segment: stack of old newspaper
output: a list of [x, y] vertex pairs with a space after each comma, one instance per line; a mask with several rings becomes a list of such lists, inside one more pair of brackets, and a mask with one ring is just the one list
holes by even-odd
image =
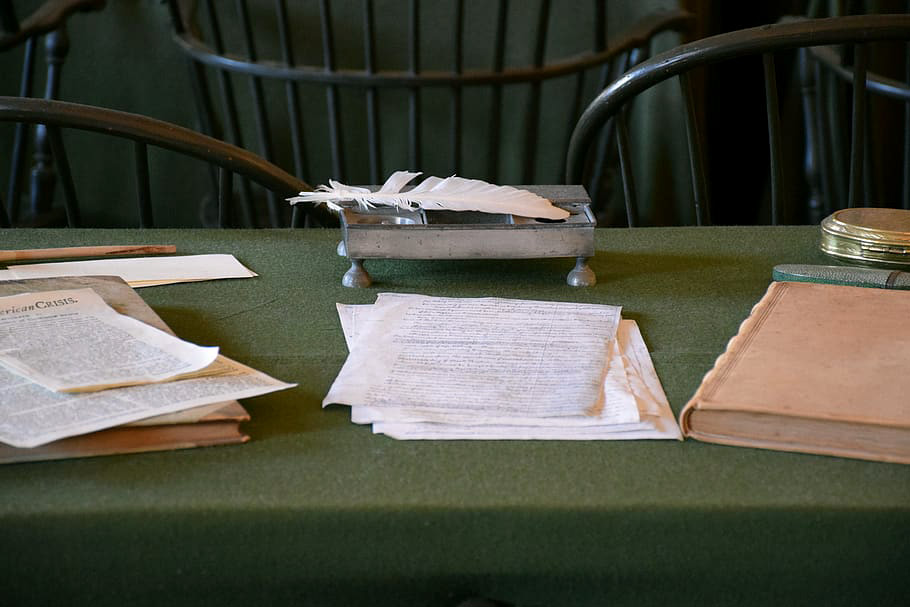
[[[123, 281], [114, 277], [21, 281], [7, 286], [28, 291], [0, 298], [0, 444], [0, 461], [86, 455], [210, 444], [232, 440], [230, 436], [216, 437], [212, 428], [198, 422], [188, 429], [186, 422], [205, 421], [206, 415], [235, 399], [250, 397], [293, 386], [221, 356], [217, 347], [203, 347], [178, 339]], [[115, 311], [93, 288], [38, 290], [42, 285], [68, 282], [89, 285], [107, 293], [127, 293], [126, 298], [114, 298], [163, 327], [159, 328]], [[141, 420], [153, 420], [157, 427], [129, 433], [98, 434], [103, 431]], [[92, 432], [95, 441], [74, 442], [69, 437], [82, 436]], [[168, 414], [192, 411], [190, 416], [169, 419]], [[246, 438], [236, 432], [236, 418], [234, 440]]]
[[372, 424], [373, 431], [400, 439], [560, 439], [565, 440], [682, 438], [635, 322], [621, 319], [621, 308], [609, 305], [482, 298], [451, 298], [381, 293], [373, 305], [337, 305], [350, 354], [322, 404], [349, 404], [353, 423]]

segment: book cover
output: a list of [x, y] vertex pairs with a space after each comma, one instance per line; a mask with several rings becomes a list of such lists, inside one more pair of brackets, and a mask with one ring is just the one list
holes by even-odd
[[910, 373], [906, 372], [910, 354], [910, 293], [904, 291], [796, 282], [774, 282], [754, 308], [681, 413], [679, 422], [685, 435], [710, 442], [910, 463]]

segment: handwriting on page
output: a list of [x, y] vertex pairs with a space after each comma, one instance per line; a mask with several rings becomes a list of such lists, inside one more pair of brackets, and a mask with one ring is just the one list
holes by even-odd
[[528, 417], [574, 415], [596, 406], [602, 396], [610, 345], [615, 335], [620, 311], [619, 307], [557, 302], [532, 302], [491, 298], [461, 299], [382, 294], [372, 308], [369, 317], [359, 324], [362, 332], [355, 341], [365, 347], [355, 347], [324, 402], [463, 413], [484, 411], [485, 415]]
[[660, 438], [679, 438], [679, 431], [634, 322], [623, 320], [617, 328], [619, 307], [494, 299], [453, 299], [385, 293], [372, 305], [336, 305], [350, 356], [323, 403], [350, 404], [352, 423], [372, 425], [374, 432], [401, 439], [551, 439], [568, 440]]
[[[614, 310], [593, 309], [569, 304], [556, 305], [544, 302], [497, 302], [484, 300], [422, 299], [407, 310], [390, 341], [397, 354], [386, 379], [367, 393], [368, 401], [375, 405], [387, 404], [412, 406], [457, 407], [464, 409], [485, 409], [495, 402], [499, 408], [532, 415], [536, 412], [575, 412], [580, 402], [592, 407], [597, 401], [605, 370], [610, 334], [616, 331]], [[435, 393], [431, 402], [425, 398], [428, 387]]]

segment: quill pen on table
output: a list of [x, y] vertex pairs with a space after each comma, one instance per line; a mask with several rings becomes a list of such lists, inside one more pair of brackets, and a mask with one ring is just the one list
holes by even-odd
[[324, 203], [330, 208], [337, 211], [341, 209], [340, 202], [353, 201], [364, 209], [380, 206], [391, 206], [409, 210], [423, 209], [431, 210], [474, 211], [556, 220], [568, 218], [569, 212], [554, 205], [548, 200], [531, 192], [508, 186], [495, 185], [481, 180], [452, 176], [445, 179], [431, 176], [412, 189], [402, 192], [404, 186], [421, 173], [416, 172], [398, 171], [390, 176], [378, 191], [373, 192], [366, 188], [349, 186], [330, 179], [328, 186], [322, 184], [313, 192], [302, 192], [296, 197], [288, 199], [291, 204], [302, 202]]

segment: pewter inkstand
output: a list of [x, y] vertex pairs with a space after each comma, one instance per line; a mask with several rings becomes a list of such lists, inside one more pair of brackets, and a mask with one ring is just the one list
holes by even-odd
[[340, 212], [343, 239], [338, 246], [338, 254], [350, 258], [351, 266], [341, 280], [346, 287], [369, 287], [373, 281], [364, 267], [364, 261], [370, 259], [415, 259], [420, 260], [443, 259], [517, 259], [563, 257], [576, 257], [575, 267], [567, 274], [567, 285], [581, 287], [595, 285], [596, 277], [586, 260], [594, 255], [594, 218], [586, 192], [582, 186], [521, 186], [526, 189], [549, 199], [554, 205], [568, 210], [571, 216], [562, 220], [548, 220], [469, 211], [419, 210], [414, 211], [385, 207], [363, 210], [349, 205]]

